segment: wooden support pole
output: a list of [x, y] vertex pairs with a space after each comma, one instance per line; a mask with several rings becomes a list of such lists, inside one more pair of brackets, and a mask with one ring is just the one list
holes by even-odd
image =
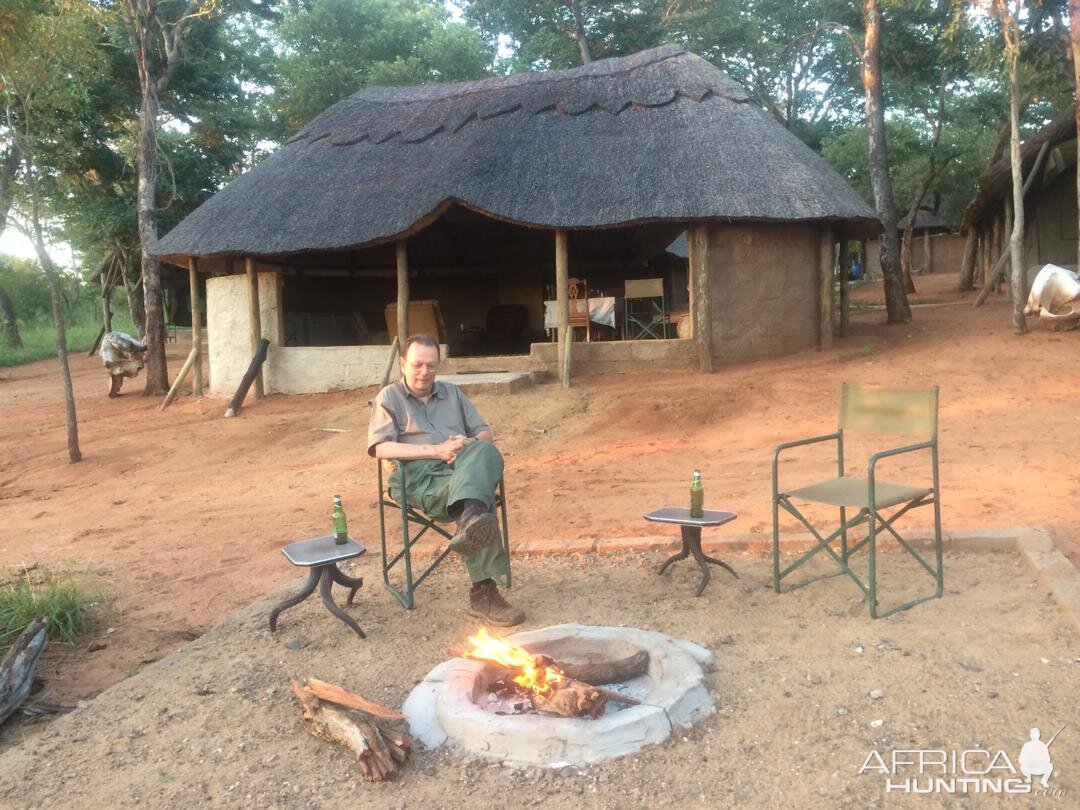
[[832, 348], [833, 338], [833, 322], [834, 252], [834, 232], [831, 225], [825, 225], [821, 230], [819, 236], [819, 265], [818, 269], [819, 291], [819, 349], [824, 351]]
[[157, 409], [161, 411], [168, 407], [173, 401], [177, 395], [181, 386], [192, 367], [197, 361], [199, 354], [199, 346], [193, 345], [191, 350], [161, 405]]
[[570, 369], [572, 333], [569, 328], [568, 247], [567, 233], [564, 229], [555, 230], [555, 257], [557, 309], [558, 355], [559, 378], [564, 387], [570, 387]]
[[392, 342], [385, 366], [381, 381], [381, 387], [385, 387], [389, 384], [389, 380], [393, 369], [394, 364], [400, 355], [400, 350], [401, 342], [399, 337], [395, 336], [394, 341]]
[[[401, 239], [396, 242], [397, 302], [396, 306], [397, 326], [397, 332], [401, 347], [405, 345], [405, 341], [409, 336], [409, 308], [410, 296], [408, 272], [407, 244], [405, 239]], [[439, 336], [435, 335], [436, 340], [439, 340]]]
[[688, 250], [689, 271], [691, 282], [691, 310], [693, 326], [693, 334], [697, 349], [699, 372], [710, 373], [714, 370], [713, 362], [712, 331], [712, 312], [710, 302], [710, 289], [708, 267], [708, 254], [709, 226], [705, 224], [695, 224], [689, 229]]
[[[247, 256], [244, 260], [245, 269], [249, 284], [249, 318], [251, 349], [253, 355], [257, 354], [262, 337], [258, 277], [255, 268], [255, 261]], [[258, 400], [264, 396], [264, 389], [261, 363], [254, 380], [255, 386], [255, 396]]]
[[201, 297], [197, 269], [197, 259], [192, 256], [189, 260], [189, 278], [192, 322], [192, 344], [195, 355], [194, 368], [193, 395], [197, 397], [203, 397], [203, 380], [201, 359], [202, 339], [201, 306]]
[[840, 314], [839, 337], [847, 337], [850, 329], [850, 306], [849, 283], [851, 267], [851, 253], [848, 241], [844, 240], [840, 242], [841, 255], [840, 260]]
[[239, 412], [248, 391], [252, 383], [257, 377], [267, 356], [269, 345], [269, 340], [261, 339], [250, 364], [242, 379], [226, 412], [224, 417], [235, 417]]

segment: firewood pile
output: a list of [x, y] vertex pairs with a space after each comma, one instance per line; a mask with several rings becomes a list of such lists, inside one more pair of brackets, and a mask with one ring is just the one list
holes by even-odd
[[408, 759], [411, 749], [411, 741], [408, 736], [389, 729], [389, 722], [406, 720], [404, 715], [368, 700], [339, 686], [310, 677], [303, 683], [291, 680], [292, 690], [301, 703], [303, 725], [314, 736], [339, 744], [354, 752], [360, 773], [368, 781], [395, 780], [399, 767]]

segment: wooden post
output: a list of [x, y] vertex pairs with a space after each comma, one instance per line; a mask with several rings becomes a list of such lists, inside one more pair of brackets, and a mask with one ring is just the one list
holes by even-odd
[[923, 273], [928, 274], [932, 273], [931, 260], [931, 249], [930, 232], [928, 228], [924, 233], [923, 245], [924, 261]]
[[103, 271], [99, 278], [101, 285], [101, 289], [103, 308], [103, 328], [106, 333], [112, 331], [112, 321], [111, 302], [114, 266], [111, 263], [108, 268]]
[[161, 411], [168, 407], [176, 397], [184, 380], [194, 364], [198, 361], [199, 349], [197, 346], [193, 345], [190, 352], [165, 398], [158, 408]]
[[[251, 348], [253, 356], [257, 353], [262, 339], [258, 278], [255, 268], [254, 260], [247, 256], [244, 260], [246, 274], [249, 282], [249, 319]], [[260, 365], [254, 380], [255, 386], [255, 399], [263, 398], [264, 394], [262, 369]]]
[[197, 271], [197, 259], [192, 256], [189, 260], [189, 277], [192, 323], [192, 344], [195, 355], [194, 365], [193, 392], [194, 396], [203, 397], [203, 381], [201, 359], [202, 335], [201, 312], [201, 296]]
[[572, 334], [569, 327], [568, 250], [567, 231], [558, 228], [555, 232], [555, 259], [558, 343], [558, 364], [560, 381], [565, 388], [570, 386], [570, 369]]
[[849, 282], [851, 266], [851, 254], [848, 241], [844, 240], [839, 243], [841, 247], [840, 268], [840, 313], [839, 336], [844, 337], [848, 336], [850, 324], [850, 309]]
[[392, 373], [395, 362], [400, 358], [400, 348], [401, 342], [399, 337], [395, 336], [390, 348], [381, 381], [381, 387], [386, 387], [389, 383], [390, 377]]
[[868, 256], [867, 239], [861, 239], [859, 245], [860, 266], [862, 267], [863, 278], [867, 279], [869, 278], [867, 261], [868, 261]]
[[[396, 311], [397, 317], [397, 328], [400, 345], [404, 346], [406, 340], [409, 336], [409, 306], [410, 296], [408, 272], [407, 244], [405, 239], [401, 239], [396, 242], [397, 297]], [[435, 335], [437, 341], [439, 336]]]
[[985, 226], [980, 229], [979, 266], [980, 285], [984, 284], [989, 277], [990, 265], [990, 239], [988, 230]]
[[713, 372], [712, 319], [708, 265], [709, 226], [705, 224], [694, 224], [689, 230], [688, 253], [691, 293], [690, 307], [693, 326], [693, 335], [697, 349], [699, 371], [703, 373]]
[[833, 312], [834, 240], [833, 229], [831, 225], [825, 225], [820, 232], [819, 239], [819, 346], [819, 350], [827, 350], [832, 348], [833, 336]]

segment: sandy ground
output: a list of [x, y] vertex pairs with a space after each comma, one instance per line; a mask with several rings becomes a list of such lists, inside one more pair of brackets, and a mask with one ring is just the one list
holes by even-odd
[[[580, 378], [569, 391], [550, 383], [512, 396], [476, 396], [506, 455], [514, 543], [586, 538], [602, 541], [659, 533], [640, 518], [646, 509], [683, 502], [693, 467], [703, 472], [707, 505], [739, 513], [731, 532], [768, 534], [771, 449], [777, 442], [833, 430], [840, 382], [941, 386], [940, 428], [944, 526], [955, 529], [1044, 526], [1074, 563], [1080, 562], [1080, 478], [1072, 449], [1080, 418], [1076, 363], [1079, 334], [1046, 332], [1036, 323], [1025, 338], [1012, 335], [1009, 306], [1000, 295], [978, 311], [953, 291], [954, 275], [921, 277], [912, 324], [889, 328], [881, 311], [856, 312], [850, 337], [838, 340], [835, 348], [722, 369], [713, 375], [635, 374]], [[13, 577], [25, 566], [70, 572], [108, 598], [95, 612], [95, 633], [72, 648], [54, 644], [41, 668], [46, 699], [70, 701], [91, 696], [197, 637], [237, 609], [291, 580], [295, 573], [277, 552], [282, 544], [327, 531], [331, 494], [342, 493], [353, 533], [373, 548], [377, 545], [374, 468], [363, 452], [370, 389], [314, 396], [270, 397], [245, 409], [240, 419], [221, 419], [225, 402], [185, 396], [164, 414], [135, 390], [115, 401], [104, 398], [107, 382], [98, 360], [78, 356], [73, 363], [84, 462], [67, 464], [62, 399], [54, 360], [0, 371], [0, 567]], [[784, 480], [814, 477], [831, 462], [811, 451], [783, 465]], [[861, 467], [867, 446], [851, 441], [848, 454], [852, 468]], [[892, 478], [915, 481], [926, 469], [894, 467]], [[856, 301], [880, 299], [880, 284], [858, 290]], [[169, 367], [178, 367], [187, 348], [172, 346]], [[531, 609], [539, 594], [519, 588], [518, 597]], [[367, 596], [386, 608], [391, 597], [378, 589]], [[16, 724], [7, 741], [35, 727]], [[927, 526], [929, 509], [911, 520]], [[89, 654], [91, 639], [107, 646]]]
[[[1032, 725], [1051, 730], [1070, 723], [1051, 749], [1056, 770], [1050, 786], [1068, 791], [1065, 799], [1004, 797], [1011, 807], [1069, 806], [1080, 787], [1080, 733], [1075, 728], [1080, 640], [1016, 554], [949, 553], [946, 597], [873, 623], [851, 581], [835, 576], [778, 596], [772, 592], [767, 562], [751, 552], [728, 556], [741, 579], [720, 572], [699, 601], [689, 595], [698, 575], [685, 562], [661, 578], [651, 571], [662, 555], [654, 552], [593, 557], [534, 557], [517, 561], [515, 594], [530, 604], [530, 628], [572, 620], [590, 624], [629, 624], [695, 640], [715, 652], [716, 668], [707, 678], [718, 712], [656, 747], [587, 769], [517, 771], [443, 750], [416, 753], [396, 783], [370, 784], [360, 781], [346, 751], [303, 732], [287, 678], [298, 674], [339, 682], [387, 705], [400, 706], [410, 689], [475, 627], [461, 611], [460, 563], [439, 570], [411, 614], [399, 608], [377, 587], [352, 611], [370, 634], [363, 642], [312, 601], [284, 614], [276, 636], [265, 629], [268, 601], [249, 607], [197, 641], [54, 723], [31, 742], [0, 754], [0, 804], [12, 807], [190, 807], [194, 806], [293, 807], [768, 807], [981, 806], [977, 798], [887, 797], [880, 773], [858, 774], [872, 749], [887, 757], [892, 749], [1003, 749], [1014, 763]], [[884, 586], [894, 599], [925, 589], [930, 578], [892, 553], [883, 557]], [[355, 570], [377, 581], [377, 560], [361, 559]]]

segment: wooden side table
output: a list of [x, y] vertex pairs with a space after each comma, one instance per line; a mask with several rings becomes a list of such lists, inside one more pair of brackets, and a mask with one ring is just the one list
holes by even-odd
[[308, 580], [300, 591], [274, 608], [269, 614], [269, 627], [272, 632], [276, 631], [278, 617], [281, 612], [306, 600], [318, 586], [323, 603], [329, 611], [347, 625], [361, 638], [367, 637], [357, 622], [334, 602], [331, 593], [332, 585], [336, 583], [350, 589], [345, 605], [352, 605], [356, 593], [363, 584], [362, 578], [346, 576], [338, 567], [339, 562], [360, 556], [366, 552], [365, 547], [350, 537], [345, 544], [337, 544], [334, 537], [330, 535], [294, 542], [282, 548], [282, 552], [293, 566], [310, 568]]
[[724, 568], [738, 580], [738, 575], [729, 565], [722, 561], [704, 554], [701, 547], [701, 527], [723, 525], [738, 517], [734, 512], [704, 509], [702, 517], [691, 517], [689, 508], [678, 507], [666, 507], [646, 514], [645, 519], [654, 522], [680, 525], [682, 538], [682, 549], [663, 563], [656, 573], [662, 574], [675, 562], [686, 558], [692, 554], [702, 571], [702, 579], [695, 596], [700, 597], [711, 578], [707, 564], [719, 565]]

